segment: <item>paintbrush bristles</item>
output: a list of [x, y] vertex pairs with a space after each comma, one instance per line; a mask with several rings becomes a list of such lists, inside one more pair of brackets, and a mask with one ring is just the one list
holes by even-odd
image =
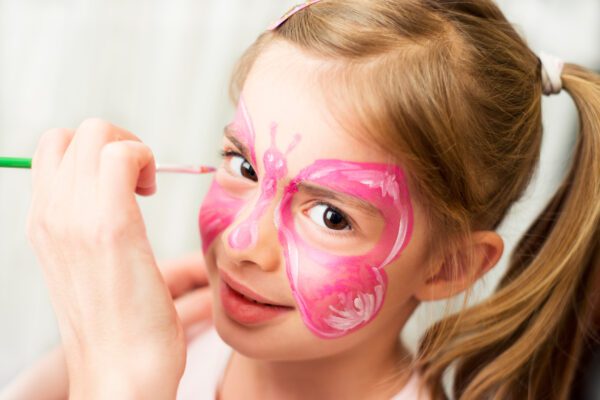
[[216, 171], [215, 167], [203, 166], [180, 165], [174, 164], [156, 164], [156, 172], [178, 173], [201, 174], [208, 173]]

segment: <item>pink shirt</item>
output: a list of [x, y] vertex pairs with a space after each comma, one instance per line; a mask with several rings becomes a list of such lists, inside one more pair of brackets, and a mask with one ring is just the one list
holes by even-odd
[[[177, 400], [205, 400], [214, 399], [220, 379], [231, 354], [231, 348], [221, 340], [215, 329], [211, 327], [193, 339], [188, 345], [186, 369], [180, 383], [177, 396]], [[428, 400], [425, 396], [418, 397], [419, 377], [416, 373], [411, 378], [404, 388], [390, 400]]]

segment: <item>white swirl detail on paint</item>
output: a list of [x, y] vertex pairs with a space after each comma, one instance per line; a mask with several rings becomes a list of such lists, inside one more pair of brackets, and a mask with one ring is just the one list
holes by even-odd
[[377, 280], [380, 284], [374, 287], [374, 293], [366, 293], [360, 292], [353, 298], [348, 294], [340, 294], [341, 303], [348, 306], [341, 310], [331, 305], [329, 307], [333, 314], [324, 319], [325, 323], [332, 328], [342, 332], [350, 330], [360, 325], [369, 321], [379, 309], [383, 301], [384, 293], [383, 280], [379, 271], [377, 268], [373, 268]]
[[361, 180], [360, 182], [367, 185], [372, 188], [379, 188], [381, 192], [382, 197], [388, 196], [392, 197], [396, 202], [399, 197], [399, 187], [395, 177], [387, 172], [383, 179], [379, 177], [375, 179], [371, 179]]
[[[381, 178], [380, 174], [376, 174], [368, 171], [352, 171], [352, 174], [348, 173], [344, 174], [350, 179], [353, 179], [372, 188], [379, 188], [383, 197], [389, 195], [394, 201], [398, 201], [400, 197], [400, 190], [399, 185], [394, 175], [387, 173]], [[386, 265], [394, 259], [403, 245], [408, 231], [407, 221], [407, 217], [405, 210], [401, 210], [402, 216], [398, 229], [398, 233], [394, 245], [386, 258], [380, 265], [381, 268]]]
[[398, 234], [396, 240], [392, 249], [386, 258], [381, 264], [381, 268], [386, 265], [394, 259], [400, 250], [405, 241], [407, 235], [408, 227], [406, 223], [406, 217], [403, 213], [401, 222], [398, 229]]

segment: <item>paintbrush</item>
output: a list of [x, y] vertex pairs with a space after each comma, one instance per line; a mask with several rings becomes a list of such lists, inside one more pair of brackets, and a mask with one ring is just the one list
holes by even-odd
[[[176, 173], [199, 174], [210, 173], [216, 171], [216, 168], [208, 166], [181, 165], [179, 164], [164, 164], [156, 163], [156, 172]], [[0, 157], [0, 168], [17, 168], [30, 169], [32, 159], [26, 158]]]

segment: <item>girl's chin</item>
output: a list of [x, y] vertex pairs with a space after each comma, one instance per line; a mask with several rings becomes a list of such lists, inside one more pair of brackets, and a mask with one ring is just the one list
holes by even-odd
[[223, 341], [236, 351], [243, 355], [254, 359], [271, 360], [286, 359], [293, 345], [294, 330], [286, 323], [285, 318], [278, 318], [259, 325], [243, 325], [229, 317], [221, 308], [214, 313], [213, 319], [216, 330]]
[[237, 352], [246, 357], [257, 360], [278, 362], [289, 361], [304, 361], [313, 360], [333, 355], [343, 351], [347, 351], [349, 343], [344, 339], [321, 339], [313, 334], [305, 327], [297, 313], [293, 312], [286, 317], [273, 320], [259, 326], [245, 326], [234, 321], [225, 314], [221, 308], [214, 312], [213, 320], [215, 327], [222, 340]]

